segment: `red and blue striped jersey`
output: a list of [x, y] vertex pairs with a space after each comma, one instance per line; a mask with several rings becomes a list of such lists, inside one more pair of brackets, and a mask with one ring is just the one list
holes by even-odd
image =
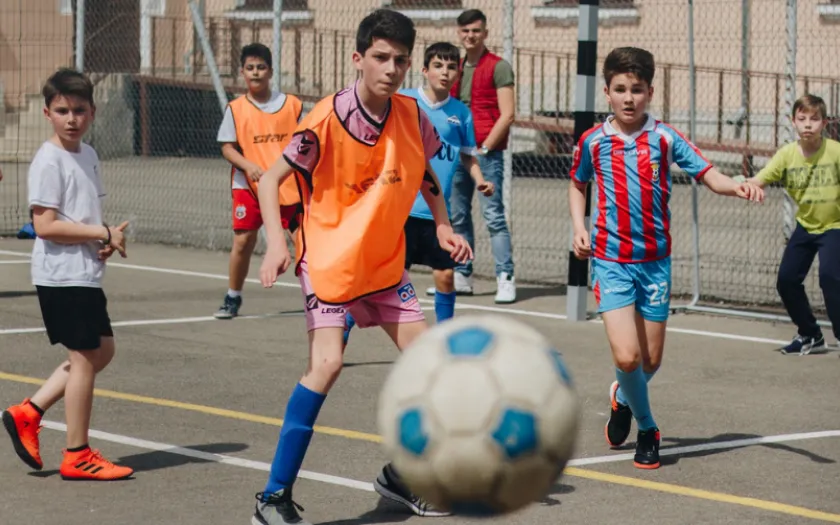
[[670, 220], [671, 216], [669, 204], [672, 184], [670, 165], [675, 164], [698, 180], [713, 166], [693, 144], [671, 126], [649, 116], [641, 130], [629, 137], [615, 130], [610, 120], [589, 130], [581, 136], [575, 151], [571, 175], [573, 181], [584, 184], [594, 180], [591, 241], [594, 258], [624, 263], [645, 262], [669, 257], [671, 250]]

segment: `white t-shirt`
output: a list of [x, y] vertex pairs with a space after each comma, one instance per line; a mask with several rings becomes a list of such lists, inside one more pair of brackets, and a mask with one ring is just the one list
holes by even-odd
[[[217, 138], [217, 142], [222, 143], [238, 143], [236, 132], [236, 128], [230, 105], [225, 110], [222, 122], [218, 131]], [[272, 91], [270, 97], [266, 102], [262, 103], [249, 99], [249, 101], [262, 111], [266, 113], [275, 113], [281, 110], [286, 100], [286, 95], [277, 91]], [[250, 187], [247, 182], [246, 175], [240, 170], [235, 168], [232, 183], [232, 189], [249, 189]]]
[[[40, 147], [31, 164], [28, 175], [28, 200], [30, 208], [34, 206], [57, 209], [57, 220], [92, 225], [103, 225], [101, 199], [105, 195], [100, 177], [100, 162], [94, 149], [83, 142], [78, 153], [69, 152], [48, 141]], [[48, 241], [38, 237], [35, 241], [32, 254], [31, 274], [33, 285], [60, 287], [67, 286], [100, 287], [104, 272], [104, 263], [99, 261], [97, 254], [102, 245], [96, 241], [71, 245]]]

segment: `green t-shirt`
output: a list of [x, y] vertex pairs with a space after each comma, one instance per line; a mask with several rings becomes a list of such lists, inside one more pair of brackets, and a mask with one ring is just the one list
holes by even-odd
[[[494, 84], [497, 89], [509, 86], [513, 86], [515, 82], [513, 69], [508, 62], [503, 59], [496, 63], [494, 70]], [[460, 100], [469, 107], [471, 98], [472, 81], [476, 66], [475, 64], [469, 64], [465, 62], [461, 78], [460, 91]]]
[[806, 159], [802, 154], [796, 141], [780, 149], [755, 178], [767, 184], [774, 182], [781, 181], [791, 198], [798, 204], [797, 221], [808, 233], [819, 234], [829, 230], [840, 228], [840, 142], [829, 139], [824, 139], [821, 147], [816, 153]]

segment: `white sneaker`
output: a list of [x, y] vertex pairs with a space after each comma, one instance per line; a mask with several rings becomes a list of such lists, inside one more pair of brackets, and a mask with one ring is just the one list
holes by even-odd
[[473, 295], [473, 284], [472, 277], [465, 276], [460, 273], [456, 271], [454, 274], [454, 287], [457, 295]]
[[502, 272], [497, 279], [497, 292], [495, 298], [495, 303], [504, 304], [514, 303], [516, 299], [516, 292], [515, 277], [505, 272]]
[[434, 296], [436, 292], [436, 289], [433, 285], [432, 287], [428, 287], [426, 290], [426, 295], [429, 296]]

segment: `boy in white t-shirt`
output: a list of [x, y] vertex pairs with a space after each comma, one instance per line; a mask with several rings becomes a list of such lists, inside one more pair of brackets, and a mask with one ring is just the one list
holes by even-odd
[[134, 474], [131, 468], [115, 465], [90, 448], [88, 440], [95, 377], [113, 358], [115, 347], [105, 296], [101, 287], [105, 260], [116, 250], [125, 258], [125, 222], [116, 228], [103, 224], [100, 199], [105, 195], [101, 184], [99, 159], [93, 148], [81, 141], [94, 118], [93, 87], [87, 76], [69, 69], [60, 69], [47, 80], [42, 91], [45, 101], [44, 114], [53, 126], [54, 134], [37, 152], [29, 169], [28, 180], [29, 203], [37, 236], [33, 247], [31, 273], [38, 297], [46, 331], [52, 345], [60, 343], [68, 349], [68, 357], [33, 396], [3, 412], [2, 421], [12, 440], [16, 453], [30, 467], [40, 471], [44, 466], [40, 456], [38, 436], [42, 414], [63, 397], [65, 401], [67, 432], [67, 445], [59, 471], [63, 479], [80, 480], [113, 480], [126, 478]]

